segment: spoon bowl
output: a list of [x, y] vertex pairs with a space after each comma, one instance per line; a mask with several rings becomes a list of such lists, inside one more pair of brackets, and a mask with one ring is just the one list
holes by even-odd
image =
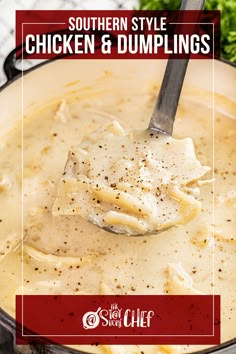
[[[163, 79], [161, 86], [154, 108], [151, 118], [149, 123], [148, 130], [152, 131], [156, 134], [166, 134], [170, 136], [172, 135], [173, 127], [180, 96], [186, 72], [189, 60], [189, 58], [185, 59], [173, 59], [170, 57], [167, 63]], [[181, 6], [180, 10], [201, 10], [204, 8], [205, 0], [182, 0]], [[108, 232], [112, 233], [117, 234], [113, 229], [108, 227], [104, 227], [103, 229]], [[145, 234], [136, 234], [131, 236], [139, 236], [150, 235], [154, 233], [152, 232], [145, 232]], [[155, 232], [157, 234], [165, 231], [173, 227], [174, 225]]]

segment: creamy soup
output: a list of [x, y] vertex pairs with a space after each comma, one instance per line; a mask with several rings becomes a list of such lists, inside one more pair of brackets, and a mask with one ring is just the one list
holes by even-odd
[[85, 138], [81, 144], [70, 151], [63, 175], [59, 184], [58, 195], [53, 207], [53, 215], [79, 215], [103, 228], [116, 233], [131, 235], [141, 235], [165, 230], [176, 225], [186, 224], [198, 214], [201, 204], [192, 196], [200, 191], [197, 186], [202, 176], [210, 169], [205, 166], [201, 166], [200, 162], [196, 159], [193, 142], [190, 138], [184, 139], [175, 139], [167, 135], [147, 130], [137, 130], [127, 133], [117, 121], [112, 121]]
[[[200, 183], [201, 194], [193, 196], [202, 207], [197, 216], [185, 225], [179, 225], [155, 235], [140, 237], [132, 237], [110, 234], [76, 215], [52, 215], [52, 210], [65, 162], [69, 151], [93, 131], [116, 120], [128, 131], [135, 129], [146, 129], [151, 110], [154, 105], [156, 88], [148, 88], [145, 95], [130, 91], [124, 95], [120, 89], [111, 94], [109, 87], [109, 77], [104, 76], [104, 90], [86, 89], [79, 92], [78, 97], [67, 97], [25, 117], [24, 124], [24, 175], [23, 188], [24, 210], [24, 264], [23, 285], [21, 281], [21, 171], [21, 124], [16, 124], [15, 128], [10, 132], [1, 146], [0, 163], [1, 167], [0, 182], [0, 196], [1, 200], [0, 221], [1, 252], [0, 257], [0, 303], [2, 308], [14, 317], [15, 307], [15, 295], [22, 293], [22, 284], [25, 294], [210, 294], [221, 294], [222, 318], [222, 329], [221, 342], [227, 341], [235, 336], [235, 297], [236, 293], [235, 220], [236, 193], [235, 188], [236, 173], [235, 120], [217, 108], [217, 101], [235, 109], [233, 102], [221, 97], [216, 97], [215, 119], [214, 124], [215, 133], [213, 136], [212, 107], [195, 100], [194, 95], [182, 96], [175, 123], [173, 138], [180, 139], [188, 137], [193, 139], [197, 158], [203, 166], [208, 166], [212, 169], [206, 173], [205, 178], [209, 180], [216, 178], [210, 183]], [[96, 353], [184, 353], [200, 349], [203, 346], [112, 346], [104, 345], [96, 347], [78, 347]], [[198, 93], [203, 99], [208, 93]]]

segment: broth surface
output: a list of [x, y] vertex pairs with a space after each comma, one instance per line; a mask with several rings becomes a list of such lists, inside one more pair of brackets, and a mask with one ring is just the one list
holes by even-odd
[[[83, 92], [76, 98], [69, 98], [26, 117], [24, 123], [24, 174], [23, 193], [24, 215], [24, 262], [23, 285], [25, 294], [194, 294], [220, 294], [222, 311], [221, 342], [228, 340], [235, 336], [235, 297], [236, 293], [235, 222], [236, 190], [235, 192], [236, 140], [235, 121], [216, 108], [213, 135], [212, 107], [202, 104], [187, 96], [182, 97], [176, 119], [173, 136], [177, 138], [191, 137], [194, 142], [197, 157], [202, 165], [209, 166], [214, 170], [215, 183], [201, 185], [201, 194], [197, 198], [203, 205], [197, 217], [186, 225], [176, 227], [156, 235], [137, 238], [120, 235], [112, 235], [87, 222], [79, 216], [52, 216], [52, 208], [57, 192], [57, 187], [69, 150], [80, 143], [84, 136], [115, 119], [119, 121], [126, 130], [145, 129], [150, 112], [154, 104], [156, 88], [149, 89], [145, 96], [132, 91], [124, 97], [122, 91], [110, 92], [107, 80], [108, 89], [99, 91]], [[1, 250], [0, 259], [0, 306], [14, 317], [15, 293], [22, 294], [21, 253], [21, 126], [19, 122], [9, 134], [1, 148], [0, 161], [1, 168], [0, 183], [0, 196], [1, 200], [0, 223]], [[201, 346], [107, 346], [80, 348], [99, 353], [139, 353], [143, 350], [145, 354], [168, 353], [183, 353], [199, 350]], [[218, 98], [228, 104], [233, 104], [225, 98]], [[212, 171], [207, 174], [208, 179], [212, 177]]]

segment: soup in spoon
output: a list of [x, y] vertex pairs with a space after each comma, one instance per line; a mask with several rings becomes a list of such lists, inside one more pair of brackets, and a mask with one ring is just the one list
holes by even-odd
[[155, 233], [177, 225], [185, 224], [194, 218], [199, 212], [201, 203], [195, 199], [193, 195], [199, 192], [198, 183], [201, 178], [210, 168], [201, 165], [196, 158], [192, 139], [175, 139], [167, 135], [156, 133], [150, 130], [126, 132], [117, 121], [113, 121], [86, 137], [78, 147], [70, 151], [67, 163], [59, 186], [58, 195], [53, 207], [53, 215], [79, 215], [99, 226], [117, 233], [123, 233], [131, 235]]

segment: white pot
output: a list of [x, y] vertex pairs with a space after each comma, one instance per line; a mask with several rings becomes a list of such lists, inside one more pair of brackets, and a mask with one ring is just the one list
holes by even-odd
[[[99, 78], [106, 73], [112, 73], [110, 82], [111, 88], [120, 87], [125, 94], [131, 89], [139, 92], [143, 90], [151, 83], [160, 82], [164, 72], [166, 61], [160, 60], [56, 60], [40, 66], [30, 71], [25, 75], [20, 75], [2, 88], [0, 92], [0, 105], [1, 109], [0, 124], [0, 137], [4, 136], [18, 120], [31, 111], [64, 95], [71, 94], [76, 94], [77, 89], [80, 87], [92, 86], [94, 90], [100, 85]], [[204, 97], [204, 101], [211, 105], [213, 102], [221, 110], [228, 111], [229, 115], [233, 116], [232, 107], [226, 107], [218, 97], [213, 101], [214, 97], [213, 92], [225, 96], [235, 98], [236, 86], [236, 68], [222, 62], [209, 60], [192, 60], [189, 64], [182, 94], [187, 95], [194, 92], [194, 99], [199, 100], [199, 104], [202, 102], [203, 96], [198, 94], [199, 89], [208, 91], [208, 94]], [[230, 344], [225, 344], [205, 352], [211, 352], [221, 348], [217, 353], [231, 354], [236, 353], [236, 343], [234, 339]], [[14, 320], [0, 312], [0, 324], [8, 331], [13, 333], [14, 327]], [[52, 353], [73, 353], [68, 348], [58, 347], [53, 347], [50, 349]], [[30, 349], [30, 353], [35, 352]]]

